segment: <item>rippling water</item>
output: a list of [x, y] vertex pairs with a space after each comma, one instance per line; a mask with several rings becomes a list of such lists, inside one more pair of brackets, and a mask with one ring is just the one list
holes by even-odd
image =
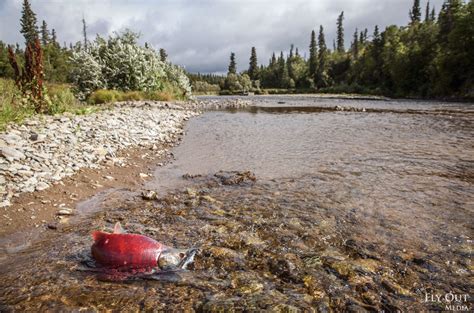
[[225, 112], [209, 112], [189, 122], [183, 143], [175, 150], [176, 160], [171, 166], [157, 171], [157, 176], [167, 178], [156, 182], [163, 182], [163, 187], [170, 186], [170, 180], [175, 180], [183, 173], [197, 174], [210, 173], [219, 170], [253, 170], [261, 179], [268, 179], [325, 173], [337, 176], [356, 176], [370, 184], [370, 179], [385, 180], [384, 175], [406, 175], [424, 173], [436, 175], [465, 176], [472, 174], [473, 158], [472, 140], [474, 131], [472, 106], [459, 104], [444, 104], [444, 114], [428, 114], [443, 105], [411, 102], [411, 108], [423, 108], [426, 114], [347, 112], [310, 112], [306, 108], [333, 107], [337, 105], [406, 111], [408, 104], [404, 102], [385, 101], [325, 100], [315, 101], [308, 97], [267, 97], [257, 101], [258, 105], [245, 111]]
[[[86, 307], [102, 310], [106, 308], [136, 310], [183, 308], [206, 311], [235, 310], [246, 308], [287, 311], [293, 308], [328, 310], [413, 310], [444, 309], [444, 303], [424, 303], [426, 293], [443, 294], [447, 292], [466, 294], [472, 290], [472, 239], [474, 220], [474, 112], [471, 104], [323, 99], [304, 96], [281, 96], [277, 97], [256, 97], [257, 106], [243, 110], [207, 112], [189, 122], [183, 142], [174, 151], [175, 161], [158, 170], [147, 187], [159, 191], [160, 200], [148, 203], [126, 192], [101, 196], [101, 202], [89, 201], [86, 205], [101, 206], [103, 211], [47, 237], [26, 250], [14, 253], [0, 265], [0, 310], [76, 310]], [[80, 270], [82, 261], [89, 260], [90, 232], [92, 228], [111, 227], [118, 219], [131, 231], [143, 233], [176, 247], [200, 246], [203, 252], [197, 256], [194, 270], [169, 278], [155, 277], [149, 280], [103, 282], [97, 276]], [[252, 171], [258, 179], [256, 183], [232, 186], [221, 186], [213, 175], [219, 171]], [[334, 106], [364, 108], [367, 112], [333, 111]], [[197, 175], [196, 179], [182, 179], [183, 174]]]

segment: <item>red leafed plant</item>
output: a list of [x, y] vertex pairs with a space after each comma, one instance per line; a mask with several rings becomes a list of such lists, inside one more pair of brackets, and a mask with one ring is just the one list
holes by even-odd
[[35, 111], [39, 113], [47, 111], [47, 107], [43, 92], [43, 81], [44, 77], [43, 66], [43, 54], [39, 39], [36, 39], [34, 44], [28, 44], [25, 50], [25, 63], [23, 69], [18, 63], [14, 52], [11, 46], [8, 50], [10, 64], [14, 71], [16, 84], [24, 96], [33, 103]]

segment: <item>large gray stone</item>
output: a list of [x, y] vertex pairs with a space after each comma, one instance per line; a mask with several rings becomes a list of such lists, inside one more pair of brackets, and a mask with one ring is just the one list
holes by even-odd
[[0, 147], [0, 154], [8, 160], [11, 161], [17, 160], [21, 160], [25, 159], [25, 154], [18, 150], [14, 148], [4, 146], [6, 147]]

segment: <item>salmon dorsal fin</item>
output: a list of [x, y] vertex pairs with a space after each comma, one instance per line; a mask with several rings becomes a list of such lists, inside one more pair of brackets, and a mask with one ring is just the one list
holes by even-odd
[[121, 222], [117, 222], [114, 227], [114, 229], [113, 233], [116, 234], [121, 234], [125, 233], [125, 231], [122, 227], [120, 223]]

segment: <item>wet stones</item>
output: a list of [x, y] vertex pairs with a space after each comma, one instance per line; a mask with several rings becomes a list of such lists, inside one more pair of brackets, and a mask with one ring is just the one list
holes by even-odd
[[232, 300], [218, 299], [210, 299], [200, 308], [202, 312], [234, 312], [235, 310], [234, 302]]
[[279, 259], [270, 259], [268, 263], [270, 272], [277, 276], [284, 281], [297, 282], [301, 282], [301, 278], [299, 277], [296, 265], [290, 259], [286, 258], [281, 258]]
[[147, 191], [142, 191], [141, 198], [142, 196], [142, 199], [150, 201], [151, 200], [157, 200], [158, 198], [158, 196], [156, 192], [151, 190], [145, 190]]
[[235, 272], [231, 274], [231, 288], [238, 289], [241, 293], [246, 294], [253, 294], [262, 292], [264, 289], [264, 284], [261, 283], [258, 275], [252, 272], [241, 271], [239, 272]]
[[334, 107], [335, 112], [336, 111], [340, 111], [355, 112], [366, 112], [366, 110], [365, 108], [353, 107], [347, 107], [337, 105], [337, 106]]
[[211, 186], [220, 185], [225, 185], [229, 186], [236, 185], [250, 185], [256, 182], [256, 178], [255, 174], [249, 171], [219, 171], [213, 175], [209, 175], [205, 176], [201, 175], [185, 174], [182, 177], [187, 180], [192, 180], [196, 182], [202, 182], [207, 184]]
[[215, 246], [211, 246], [206, 250], [214, 257], [222, 258], [239, 259], [244, 258], [241, 254], [234, 250], [228, 248]]
[[226, 185], [235, 185], [250, 184], [255, 182], [256, 180], [255, 174], [249, 171], [240, 172], [238, 171], [220, 171], [213, 175], [219, 180], [221, 184]]
[[156, 109], [186, 110], [205, 110], [228, 109], [235, 109], [244, 108], [253, 105], [253, 101], [236, 98], [232, 99], [215, 99], [217, 100], [210, 99], [202, 100], [180, 101], [171, 102], [151, 101], [148, 100], [144, 101], [128, 101], [118, 102], [113, 105], [118, 108], [123, 107], [129, 107], [140, 108], [149, 109], [147, 108]]

